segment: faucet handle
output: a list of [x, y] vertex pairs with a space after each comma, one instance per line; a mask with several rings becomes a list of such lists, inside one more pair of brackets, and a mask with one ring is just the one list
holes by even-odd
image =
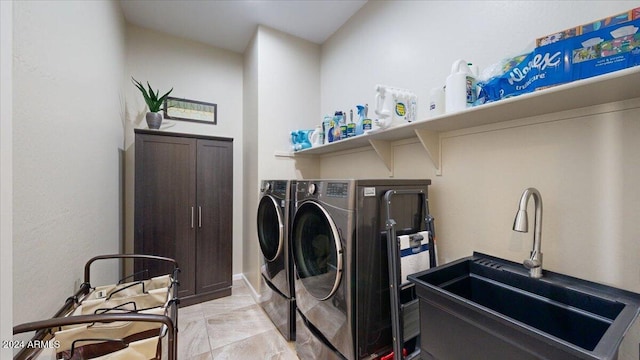
[[528, 269], [532, 269], [537, 268], [542, 266], [542, 253], [534, 250], [530, 254], [530, 258], [524, 260], [523, 265]]
[[542, 264], [539, 260], [525, 259], [523, 263], [524, 266], [528, 269], [532, 269], [540, 267]]

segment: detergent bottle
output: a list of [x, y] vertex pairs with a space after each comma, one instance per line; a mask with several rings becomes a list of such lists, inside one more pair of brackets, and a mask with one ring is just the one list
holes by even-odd
[[337, 141], [341, 139], [342, 129], [341, 131], [341, 126], [343, 119], [343, 115], [341, 111], [336, 111], [335, 113], [332, 121], [333, 139], [332, 141]]
[[[356, 123], [355, 134], [356, 136], [364, 133], [364, 121], [366, 116], [365, 113], [365, 106], [361, 105], [357, 105], [358, 122]], [[370, 128], [370, 123], [369, 125], [369, 130]]]
[[392, 124], [396, 125], [402, 123], [406, 119], [407, 113], [407, 109], [406, 92], [399, 90], [393, 89], [391, 93], [393, 100], [394, 107], [393, 108]]
[[467, 108], [474, 106], [478, 98], [478, 94], [479, 90], [478, 86], [479, 72], [479, 68], [477, 64], [468, 63], [469, 70], [472, 76], [472, 79], [467, 79]]
[[314, 130], [309, 136], [309, 139], [312, 147], [314, 147], [322, 145], [324, 140], [324, 132], [322, 126], [318, 125]]
[[373, 121], [372, 119], [368, 117], [368, 108], [369, 110], [368, 104], [365, 104], [364, 111], [364, 118], [362, 127], [364, 131], [364, 132], [371, 131], [373, 128]]
[[409, 95], [408, 104], [408, 112], [407, 121], [409, 122], [413, 122], [417, 120], [417, 95], [412, 93]]
[[356, 125], [353, 120], [353, 109], [350, 109], [349, 114], [350, 121], [347, 124], [347, 133], [346, 131], [347, 138], [356, 136]]
[[378, 115], [377, 124], [382, 129], [403, 124], [407, 122], [415, 121], [417, 106], [417, 96], [412, 92], [406, 89], [395, 88], [384, 85], [376, 85], [376, 106], [375, 113]]
[[393, 97], [394, 105], [394, 111], [392, 119], [392, 126], [403, 124], [403, 123], [415, 121], [415, 117], [414, 114], [416, 109], [416, 105], [417, 97], [413, 93], [408, 90], [404, 89], [398, 89], [392, 88], [391, 93]]
[[331, 130], [332, 116], [329, 115], [325, 115], [323, 119], [322, 126], [323, 134], [322, 143], [325, 144], [332, 142], [333, 135], [331, 132]]
[[347, 121], [346, 112], [344, 112], [340, 111], [341, 117], [339, 122], [340, 126], [340, 139], [346, 139], [348, 136], [348, 126]]
[[476, 100], [476, 82], [475, 77], [468, 64], [465, 60], [460, 59], [453, 63], [451, 73], [447, 78], [446, 82], [445, 99], [445, 111], [449, 113], [463, 110], [471, 106]]
[[429, 103], [429, 116], [433, 117], [441, 115], [445, 113], [445, 87], [441, 86], [437, 86], [439, 87], [432, 88], [430, 92]]

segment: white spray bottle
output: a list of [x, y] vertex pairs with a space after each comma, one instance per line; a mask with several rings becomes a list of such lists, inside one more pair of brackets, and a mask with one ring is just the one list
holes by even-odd
[[377, 117], [376, 125], [381, 128], [387, 128], [391, 123], [392, 119], [392, 115], [393, 99], [391, 95], [387, 86], [378, 84], [375, 89], [376, 91], [376, 106], [374, 111]]

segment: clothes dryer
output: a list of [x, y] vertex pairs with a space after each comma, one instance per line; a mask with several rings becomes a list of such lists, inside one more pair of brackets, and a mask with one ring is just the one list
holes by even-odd
[[293, 197], [295, 189], [295, 180], [263, 180], [261, 184], [260, 199], [257, 214], [257, 229], [259, 242], [263, 260], [261, 271], [262, 283], [260, 289], [260, 304], [286, 340], [295, 340], [295, 300], [293, 274], [293, 264], [290, 255], [290, 243], [289, 234]]
[[390, 352], [392, 347], [392, 333], [389, 286], [389, 274], [385, 220], [384, 195], [389, 190], [423, 190], [425, 196], [405, 195], [394, 197], [392, 215], [396, 222], [397, 235], [416, 233], [426, 230], [425, 221], [427, 209], [426, 196], [430, 180], [298, 180], [294, 214], [291, 232], [292, 254], [296, 270], [295, 284], [298, 324], [296, 328], [297, 335], [302, 341], [296, 341], [296, 349], [301, 359], [313, 358], [311, 354], [321, 352], [330, 358], [353, 360], [379, 356]]

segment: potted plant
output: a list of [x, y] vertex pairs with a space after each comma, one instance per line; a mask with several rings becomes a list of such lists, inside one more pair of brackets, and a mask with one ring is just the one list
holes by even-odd
[[140, 90], [149, 109], [146, 115], [146, 119], [149, 129], [159, 129], [162, 122], [163, 117], [160, 111], [165, 100], [171, 92], [172, 92], [173, 88], [161, 97], [158, 97], [160, 93], [158, 89], [155, 93], [149, 83], [147, 81], [148, 91], [145, 88], [140, 82], [136, 80], [132, 76], [132, 80], [135, 86]]

